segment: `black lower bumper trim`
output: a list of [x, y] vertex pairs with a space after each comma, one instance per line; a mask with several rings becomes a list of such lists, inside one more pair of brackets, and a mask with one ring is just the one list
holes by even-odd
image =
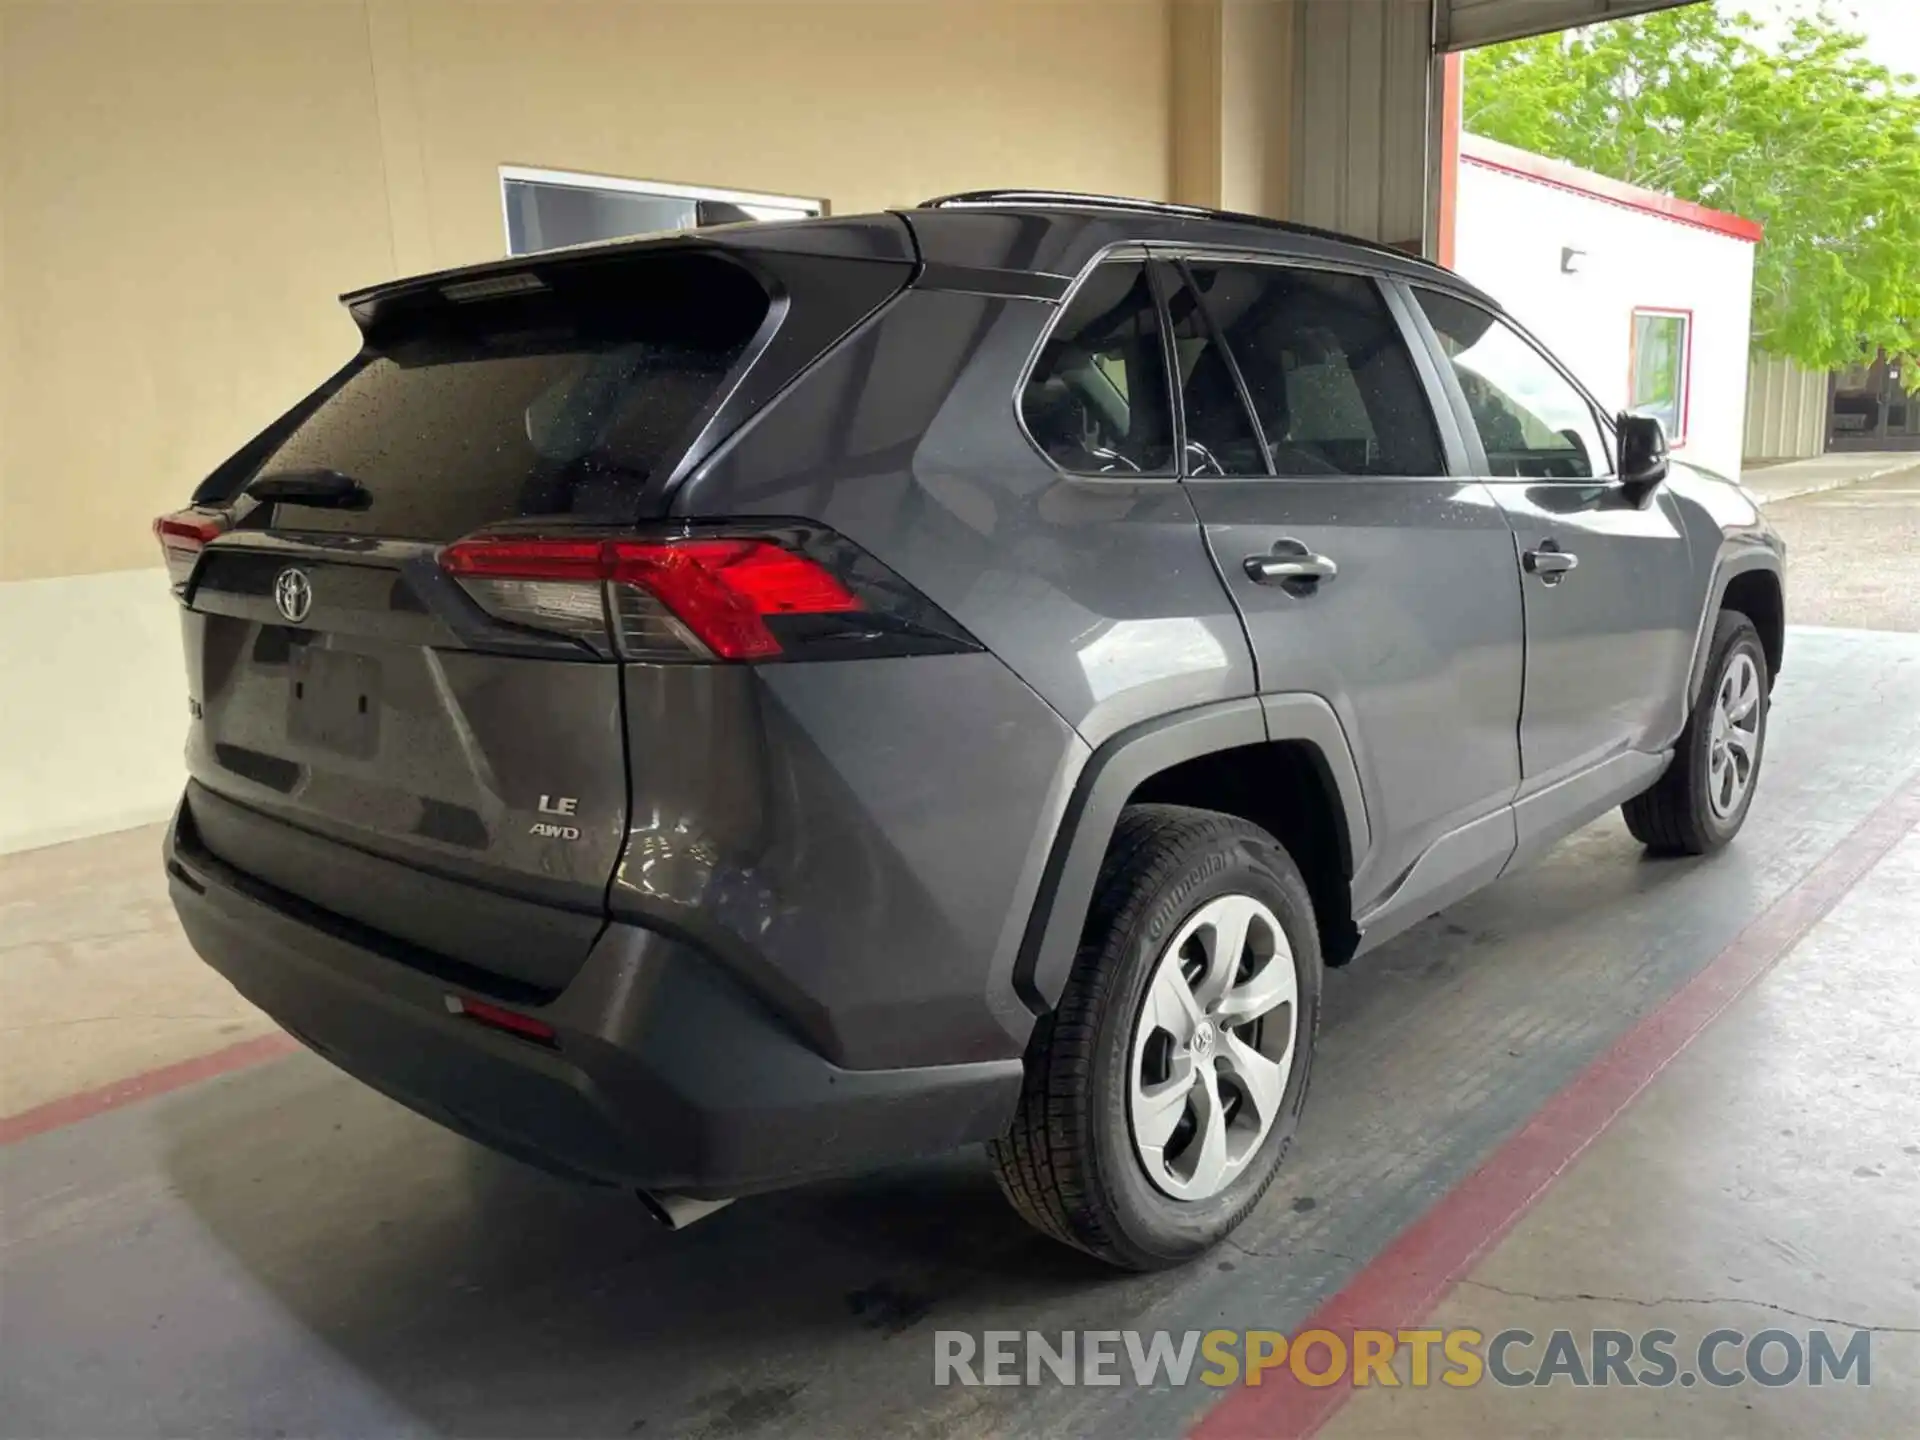
[[873, 1071], [842, 1070], [818, 1055], [697, 951], [636, 926], [609, 925], [574, 981], [545, 1005], [521, 1007], [556, 1029], [554, 1046], [535, 1045], [460, 1018], [445, 1003], [458, 980], [405, 962], [246, 886], [243, 879], [180, 841], [177, 824], [166, 845], [173, 903], [194, 948], [251, 1000], [317, 1053], [420, 1113], [511, 1155], [573, 1178], [701, 1196], [739, 1195], [932, 1155], [1004, 1132], [1018, 1098], [1022, 1068], [1017, 1060]]

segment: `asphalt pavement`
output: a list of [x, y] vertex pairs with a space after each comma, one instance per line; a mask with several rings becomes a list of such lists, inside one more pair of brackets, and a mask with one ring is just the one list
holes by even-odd
[[1911, 467], [1855, 484], [1766, 504], [1766, 513], [1788, 543], [1787, 614], [1790, 624], [1920, 632], [1920, 454]]

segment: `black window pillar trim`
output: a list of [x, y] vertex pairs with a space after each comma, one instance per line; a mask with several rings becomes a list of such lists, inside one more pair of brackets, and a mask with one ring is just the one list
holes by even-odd
[[[1202, 478], [1274, 478], [1278, 475], [1272, 444], [1266, 435], [1235, 352], [1192, 274], [1187, 257], [1181, 255], [1169, 262], [1193, 298], [1210, 340], [1223, 355], [1245, 415], [1259, 446], [1265, 465], [1265, 476], [1236, 477], [1221, 475]], [[1184, 479], [1188, 475], [1183, 448], [1181, 472]], [[1173, 339], [1169, 325], [1169, 343]]]
[[1162, 263], [1150, 252], [1144, 252], [1144, 269], [1154, 301], [1163, 355], [1164, 380], [1167, 390], [1175, 453], [1173, 470], [1176, 478], [1183, 480], [1187, 477], [1187, 443], [1183, 388], [1181, 383], [1178, 351], [1173, 334], [1170, 301]]
[[1438, 335], [1406, 281], [1384, 276], [1380, 282], [1389, 309], [1396, 319], [1420, 377], [1442, 441], [1444, 455], [1452, 476], [1467, 478], [1486, 477], [1490, 472], [1484, 449], [1453, 366]]

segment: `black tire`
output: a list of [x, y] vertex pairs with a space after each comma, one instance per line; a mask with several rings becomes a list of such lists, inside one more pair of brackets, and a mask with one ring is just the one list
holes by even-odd
[[[1320, 1007], [1322, 954], [1308, 891], [1291, 857], [1274, 838], [1253, 824], [1216, 812], [1166, 805], [1140, 805], [1124, 811], [1102, 867], [1081, 945], [1057, 1010], [1039, 1023], [1027, 1055], [1025, 1087], [1011, 1132], [989, 1146], [1003, 1191], [1022, 1216], [1044, 1233], [1124, 1269], [1149, 1270], [1178, 1265], [1209, 1249], [1234, 1230], [1261, 1199], [1291, 1144], [1306, 1094]], [[1208, 901], [1235, 893], [1251, 895], [1271, 909], [1291, 948], [1297, 981], [1296, 1052], [1275, 1122], [1239, 1175], [1209, 1200], [1179, 1201], [1155, 1186], [1133, 1145], [1128, 1105], [1132, 1043], [1146, 988], [1166, 943]]]
[[[1648, 790], [1623, 804], [1622, 813], [1630, 833], [1653, 853], [1675, 855], [1704, 855], [1725, 846], [1741, 828], [1756, 791], [1765, 754], [1771, 679], [1763, 644], [1750, 618], [1736, 611], [1721, 611], [1717, 617], [1702, 688], [1675, 749], [1674, 758], [1659, 780]], [[1750, 656], [1759, 675], [1757, 742], [1751, 775], [1737, 806], [1724, 816], [1716, 814], [1709, 796], [1714, 716], [1718, 692], [1737, 656]]]

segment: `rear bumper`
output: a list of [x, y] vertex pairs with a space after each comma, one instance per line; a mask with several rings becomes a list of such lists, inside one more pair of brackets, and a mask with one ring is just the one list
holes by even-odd
[[[1018, 1098], [1022, 1070], [1018, 1059], [888, 1070], [843, 1070], [817, 1055], [700, 953], [636, 925], [609, 924], [576, 977], [551, 1002], [536, 1005], [470, 985], [456, 971], [430, 969], [226, 865], [200, 846], [184, 807], [167, 834], [165, 855], [172, 899], [189, 939], [203, 958], [286, 1029], [340, 1068], [449, 1128], [546, 1169], [590, 1181], [715, 1198], [754, 1192], [936, 1154], [1004, 1132]], [[502, 1001], [555, 1027], [552, 1047], [500, 1033], [449, 1012], [450, 994]]]

